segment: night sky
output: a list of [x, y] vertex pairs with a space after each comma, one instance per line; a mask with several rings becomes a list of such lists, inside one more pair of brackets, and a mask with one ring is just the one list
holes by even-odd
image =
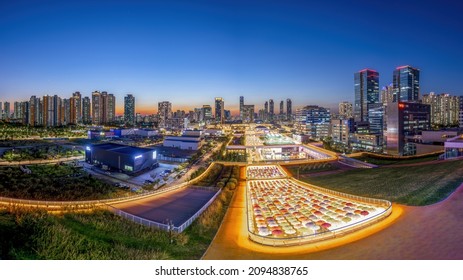
[[395, 67], [408, 64], [421, 69], [421, 93], [436, 92], [463, 95], [463, 4], [458, 1], [330, 1], [322, 4], [292, 1], [48, 1], [15, 1], [0, 2], [0, 102], [28, 100], [31, 95], [57, 94], [62, 97], [69, 97], [73, 91], [79, 91], [85, 96], [90, 96], [93, 90], [107, 91], [115, 94], [118, 102], [118, 113], [122, 113], [123, 96], [128, 93], [135, 94], [137, 112], [150, 113], [157, 111], [157, 102], [167, 100], [173, 102], [173, 109], [190, 109], [206, 104], [212, 105], [214, 96], [224, 97], [226, 109], [237, 109], [240, 94], [245, 96], [245, 103], [262, 107], [265, 100], [273, 98], [277, 109], [280, 100], [291, 98], [295, 107], [312, 104], [334, 107], [342, 100], [354, 101], [353, 73], [364, 68], [372, 68], [380, 72], [380, 87], [392, 83], [392, 73]]

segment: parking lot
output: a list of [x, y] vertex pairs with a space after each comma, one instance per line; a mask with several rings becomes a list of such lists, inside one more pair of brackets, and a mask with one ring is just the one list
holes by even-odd
[[[142, 185], [146, 183], [144, 182], [148, 180], [152, 182], [153, 182], [157, 179], [162, 180], [166, 175], [171, 175], [173, 170], [179, 165], [175, 164], [160, 163], [158, 168], [153, 169], [135, 177], [131, 177], [127, 180], [130, 182], [137, 185]], [[169, 176], [169, 180], [166, 182], [169, 182], [173, 180], [170, 176]], [[170, 171], [170, 173], [162, 173], [166, 171]]]

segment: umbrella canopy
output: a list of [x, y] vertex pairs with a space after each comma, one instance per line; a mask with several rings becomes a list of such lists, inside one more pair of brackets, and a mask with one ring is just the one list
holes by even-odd
[[320, 226], [327, 229], [331, 227], [331, 224], [329, 223], [324, 223]]

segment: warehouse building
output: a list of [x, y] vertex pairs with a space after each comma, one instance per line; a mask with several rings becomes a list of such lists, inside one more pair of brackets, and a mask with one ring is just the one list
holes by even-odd
[[199, 137], [177, 136], [167, 136], [169, 137], [165, 137], [163, 144], [164, 147], [171, 147], [180, 149], [185, 150], [191, 150], [195, 151], [201, 148], [202, 142], [201, 138]]
[[113, 170], [128, 173], [135, 173], [147, 169], [151, 169], [157, 167], [157, 152], [151, 149], [129, 146], [111, 143], [106, 143], [104, 144], [94, 145], [86, 147], [85, 156], [86, 162], [99, 166], [103, 169], [108, 170]]

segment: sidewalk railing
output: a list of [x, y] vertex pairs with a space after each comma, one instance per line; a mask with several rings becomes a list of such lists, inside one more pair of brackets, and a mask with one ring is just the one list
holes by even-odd
[[15, 206], [24, 207], [41, 208], [52, 211], [68, 211], [93, 208], [102, 206], [104, 205], [121, 203], [141, 199], [166, 193], [184, 188], [201, 180], [208, 174], [215, 164], [213, 162], [202, 174], [192, 180], [176, 185], [152, 191], [152, 192], [125, 197], [110, 199], [80, 201], [46, 201], [36, 200], [20, 199], [4, 197], [0, 197], [0, 205], [7, 206]]
[[320, 232], [301, 236], [283, 238], [267, 236], [261, 236], [255, 233], [253, 220], [253, 216], [251, 202], [248, 191], [248, 186], [246, 186], [246, 207], [248, 226], [248, 237], [255, 242], [265, 245], [274, 246], [292, 246], [316, 242], [342, 236], [354, 232], [383, 220], [392, 213], [392, 203], [386, 200], [363, 197], [344, 193], [331, 190], [316, 186], [291, 178], [290, 180], [295, 182], [302, 187], [312, 190], [316, 190], [322, 193], [330, 194], [336, 196], [346, 198], [350, 200], [369, 204], [378, 205], [385, 208], [384, 210], [368, 218], [349, 225], [344, 226], [333, 230], [328, 230], [324, 232]]
[[84, 156], [75, 156], [73, 157], [66, 157], [55, 159], [48, 160], [44, 159], [32, 160], [12, 161], [11, 162], [7, 161], [0, 161], [0, 166], [14, 166], [23, 165], [42, 164], [46, 164], [64, 162], [72, 161], [76, 160], [80, 160], [84, 158]]
[[213, 197], [185, 222], [179, 226], [176, 226], [167, 222], [163, 223], [157, 222], [134, 215], [121, 210], [110, 205], [107, 205], [107, 209], [117, 215], [132, 221], [136, 223], [158, 229], [166, 231], [171, 231], [179, 233], [183, 232], [190, 225], [207, 209], [217, 197], [221, 192], [221, 188]]
[[377, 165], [365, 162], [352, 158], [351, 158], [344, 156], [339, 156], [338, 162], [339, 162], [348, 166], [356, 168], [375, 168], [379, 167]]

